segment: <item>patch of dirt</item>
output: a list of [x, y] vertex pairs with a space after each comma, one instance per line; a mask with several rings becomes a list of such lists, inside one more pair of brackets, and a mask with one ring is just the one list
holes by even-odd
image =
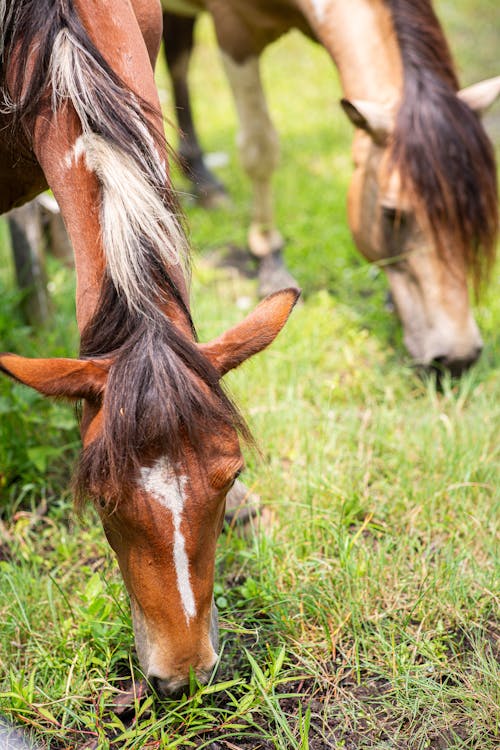
[[[424, 746], [429, 750], [447, 750], [461, 743], [470, 750], [483, 750], [484, 745], [474, 734], [474, 730], [465, 719], [455, 715], [453, 727], [445, 727], [445, 716], [433, 726], [425, 715], [421, 722], [398, 702], [393, 684], [388, 680], [365, 673], [358, 678], [346, 664], [346, 660], [338, 650], [336, 659], [321, 665], [322, 674], [287, 681], [277, 687], [276, 693], [284, 696], [278, 701], [292, 731], [299, 725], [299, 716], [303, 718], [310, 712], [308, 739], [309, 750], [413, 750]], [[226, 633], [223, 665], [217, 677], [221, 681], [229, 680], [238, 674], [248, 676], [249, 667], [243, 649], [254, 653], [259, 663], [264, 653], [263, 642], [270, 643], [272, 632], [267, 627], [267, 616], [262, 612], [262, 631], [259, 637], [250, 631]], [[267, 737], [273, 731], [264, 711], [254, 710], [248, 730], [242, 729], [243, 737], [221, 737], [219, 731], [203, 732], [199, 735], [199, 744], [209, 742], [207, 750], [275, 750], [276, 744]], [[127, 726], [132, 726], [135, 720], [135, 698], [146, 696], [149, 689], [144, 681], [136, 683], [135, 687], [123, 680], [123, 690], [108, 708]], [[500, 657], [498, 649], [500, 624], [492, 621], [482, 633], [486, 646], [496, 658]], [[473, 636], [457, 631], [454, 639], [462, 654], [472, 653], [477, 646]], [[228, 710], [228, 698], [224, 692], [212, 696], [216, 707]], [[95, 739], [74, 747], [80, 750], [97, 750], [100, 746]], [[244, 576], [226, 581], [227, 586], [244, 584]], [[119, 749], [113, 737], [109, 734], [109, 747]], [[454, 676], [442, 674], [441, 679], [449, 682]], [[179, 745], [179, 750], [188, 750], [193, 744]], [[494, 747], [493, 734], [488, 746]], [[244, 725], [245, 721], [240, 716], [239, 723]], [[297, 673], [303, 669], [297, 664]], [[439, 674], [432, 679], [440, 680]]]

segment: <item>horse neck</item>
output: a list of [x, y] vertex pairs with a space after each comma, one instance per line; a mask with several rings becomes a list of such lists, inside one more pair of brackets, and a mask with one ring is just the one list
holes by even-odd
[[[148, 303], [147, 294], [151, 293], [151, 305], [160, 291], [165, 303], [165, 310], [175, 323], [179, 320], [181, 327], [189, 327], [188, 296], [182, 263], [185, 241], [175, 218], [175, 208], [164, 205], [157, 185], [165, 183], [168, 195], [170, 188], [167, 166], [167, 147], [162, 136], [152, 137], [163, 132], [161, 112], [150, 57], [154, 50], [148, 51], [144, 43], [144, 29], [140, 28], [132, 8], [124, 9], [118, 0], [110, 0], [109, 8], [93, 16], [89, 4], [79, 0], [73, 0], [86, 35], [97, 50], [106, 50], [107, 63], [88, 63], [94, 53], [83, 55], [79, 45], [67, 40], [62, 52], [52, 50], [53, 63], [69, 93], [73, 106], [68, 106], [62, 101], [56, 117], [45, 100], [41, 100], [41, 110], [34, 124], [34, 149], [47, 181], [59, 203], [74, 248], [77, 282], [77, 318], [80, 331], [84, 330], [97, 309], [106, 273], [110, 275], [122, 298], [129, 299], [135, 310]], [[86, 100], [67, 72], [69, 50], [88, 86]], [[154, 249], [140, 255], [130, 251], [130, 247], [141, 250], [141, 240], [131, 245], [131, 238], [138, 238], [142, 228], [149, 239], [154, 236]], [[171, 291], [155, 286], [151, 254], [157, 267], [164, 267]], [[103, 137], [92, 131], [91, 120], [98, 120]], [[137, 95], [138, 91], [146, 110], [140, 115]], [[144, 278], [154, 280], [149, 286], [138, 287]], [[121, 55], [120, 49], [130, 49], [133, 55]], [[105, 94], [106, 107], [100, 106], [100, 99]], [[113, 80], [115, 74], [125, 87]]]
[[402, 60], [390, 11], [384, 0], [307, 0], [297, 0], [318, 39], [332, 57], [338, 69], [344, 94], [346, 98], [376, 101], [396, 109], [401, 99], [403, 83]]
[[[83, 154], [77, 158], [81, 130], [74, 112], [66, 109], [57, 119], [41, 118], [36, 128], [35, 150], [59, 205], [74, 250], [76, 281], [76, 312], [79, 329], [81, 333], [93, 317], [98, 306], [107, 266], [106, 255], [104, 248], [101, 205], [103, 188], [95, 173], [88, 168]], [[164, 269], [178, 293], [179, 301], [165, 288], [164, 313], [185, 333], [191, 335], [190, 323], [181, 307], [188, 308], [188, 293], [182, 266], [171, 264]], [[123, 219], [118, 213], [115, 221], [119, 222]]]

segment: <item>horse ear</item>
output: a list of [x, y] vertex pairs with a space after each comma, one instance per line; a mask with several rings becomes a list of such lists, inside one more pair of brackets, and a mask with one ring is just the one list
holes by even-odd
[[108, 373], [109, 363], [58, 358], [48, 359], [33, 359], [6, 353], [0, 355], [0, 370], [19, 382], [31, 387], [44, 395], [49, 396], [73, 399], [90, 398], [98, 396], [104, 389]]
[[348, 117], [355, 127], [362, 129], [368, 133], [378, 145], [385, 145], [389, 136], [394, 128], [394, 116], [391, 110], [387, 107], [377, 102], [361, 100], [351, 100], [344, 98], [341, 101], [341, 105]]
[[458, 92], [457, 96], [464, 102], [481, 117], [500, 95], [500, 76], [492, 78], [487, 79], [470, 86]]
[[285, 324], [300, 294], [299, 289], [289, 288], [277, 292], [264, 299], [245, 319], [213, 341], [200, 345], [200, 349], [222, 376], [230, 370], [238, 366], [248, 358], [261, 351], [272, 343]]

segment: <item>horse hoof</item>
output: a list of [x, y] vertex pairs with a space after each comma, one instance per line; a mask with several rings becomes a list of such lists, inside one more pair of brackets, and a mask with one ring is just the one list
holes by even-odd
[[288, 270], [285, 265], [283, 260], [282, 253], [279, 251], [260, 259], [258, 273], [258, 295], [262, 298], [267, 296], [282, 289], [299, 286], [298, 282]]
[[251, 253], [257, 258], [263, 259], [272, 254], [279, 253], [283, 250], [284, 242], [282, 235], [277, 229], [263, 229], [260, 224], [252, 223], [249, 230], [248, 237], [248, 245]]

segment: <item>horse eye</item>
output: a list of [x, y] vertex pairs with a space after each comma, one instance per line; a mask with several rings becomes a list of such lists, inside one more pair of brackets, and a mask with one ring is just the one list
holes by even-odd
[[385, 219], [391, 223], [395, 223], [398, 213], [397, 209], [392, 207], [383, 206], [382, 208], [382, 212], [384, 219]]
[[392, 226], [396, 225], [401, 226], [405, 223], [405, 212], [394, 207], [386, 206], [382, 206], [382, 214], [385, 221]]

